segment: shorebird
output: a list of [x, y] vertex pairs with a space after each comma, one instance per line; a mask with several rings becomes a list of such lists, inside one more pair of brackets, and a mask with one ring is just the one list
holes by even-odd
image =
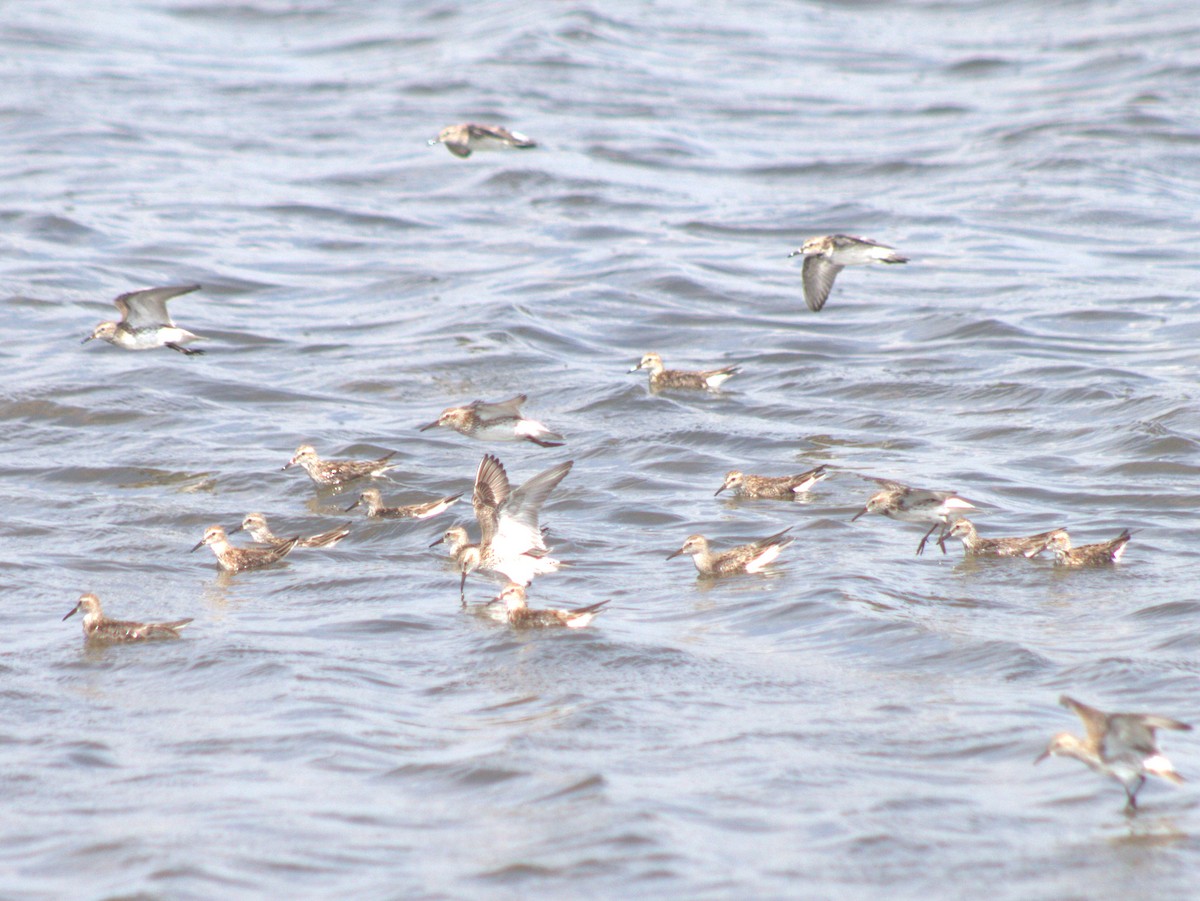
[[346, 509], [346, 513], [361, 505], [366, 506], [366, 515], [371, 518], [404, 519], [424, 519], [433, 517], [445, 511], [461, 497], [461, 493], [429, 502], [402, 506], [385, 507], [380, 489], [370, 488], [362, 491], [356, 501]]
[[235, 573], [272, 564], [283, 559], [297, 546], [300, 540], [298, 536], [287, 540], [278, 545], [265, 548], [241, 548], [233, 546], [229, 541], [225, 530], [219, 525], [214, 525], [207, 528], [202, 539], [190, 551], [194, 551], [206, 545], [211, 547], [221, 568], [229, 573]]
[[509, 149], [513, 148], [522, 149], [534, 148], [538, 144], [524, 135], [499, 126], [470, 123], [464, 123], [444, 127], [437, 137], [428, 141], [430, 146], [440, 143], [446, 146], [451, 153], [462, 158], [468, 157], [475, 151]]
[[83, 632], [86, 640], [100, 642], [119, 642], [179, 638], [179, 631], [194, 621], [190, 618], [160, 623], [145, 623], [113, 620], [103, 614], [99, 598], [93, 593], [83, 593], [76, 604], [63, 618], [63, 622], [80, 610], [84, 611], [83, 624]]
[[1145, 774], [1158, 776], [1178, 784], [1185, 780], [1158, 748], [1155, 729], [1190, 731], [1193, 727], [1179, 721], [1158, 715], [1131, 713], [1107, 713], [1062, 695], [1059, 704], [1074, 711], [1087, 729], [1083, 740], [1067, 731], [1055, 735], [1045, 750], [1034, 762], [1038, 763], [1050, 756], [1068, 756], [1079, 760], [1095, 771], [1118, 780], [1126, 791], [1128, 812], [1136, 810], [1136, 796], [1145, 781]]
[[908, 259], [897, 254], [892, 247], [859, 237], [839, 234], [808, 238], [801, 248], [793, 252], [788, 256], [804, 255], [802, 274], [803, 287], [807, 306], [813, 311], [820, 311], [826, 302], [838, 273], [846, 266], [876, 263], [895, 264], [907, 263]]
[[555, 572], [564, 565], [562, 561], [549, 557], [547, 551], [533, 550], [500, 558], [485, 557], [478, 544], [471, 543], [467, 530], [461, 526], [452, 526], [430, 545], [446, 544], [460, 574], [460, 598], [465, 601], [465, 579], [468, 574], [478, 569], [500, 573], [514, 583], [527, 585], [537, 576]]
[[943, 550], [946, 540], [955, 537], [960, 538], [964, 546], [964, 556], [984, 556], [1005, 557], [1020, 556], [1031, 558], [1041, 554], [1047, 547], [1049, 542], [1060, 534], [1066, 535], [1065, 529], [1057, 529], [1026, 537], [983, 538], [979, 536], [973, 523], [966, 518], [958, 518], [937, 541]]
[[479, 544], [471, 544], [465, 529], [458, 527], [449, 528], [437, 543], [447, 543], [461, 573], [460, 595], [464, 592], [466, 575], [476, 569], [499, 572], [514, 583], [526, 585], [536, 576], [555, 571], [563, 564], [546, 556], [548, 550], [538, 523], [539, 511], [551, 493], [573, 466], [573, 460], [558, 464], [532, 477], [517, 489], [511, 489], [504, 467], [493, 454], [483, 456], [477, 471], [472, 500], [481, 535]]
[[519, 409], [527, 399], [527, 395], [519, 394], [507, 400], [492, 403], [476, 400], [466, 406], [446, 408], [436, 420], [420, 427], [421, 432], [440, 426], [452, 429], [466, 436], [482, 440], [505, 441], [525, 440], [543, 447], [555, 447], [563, 445], [563, 436], [550, 430], [540, 423], [524, 417]]
[[808, 492], [814, 485], [828, 474], [825, 466], [820, 466], [798, 475], [778, 477], [768, 477], [753, 475], [747, 475], [735, 469], [728, 472], [722, 485], [715, 492], [714, 497], [729, 489], [736, 497], [767, 499], [779, 499], [794, 500], [798, 495]]
[[587, 627], [609, 602], [607, 600], [581, 608], [571, 609], [549, 608], [543, 609], [531, 609], [527, 607], [525, 587], [511, 582], [501, 592], [496, 600], [504, 602], [509, 624], [515, 627], [564, 627], [573, 629]]
[[99, 339], [126, 350], [145, 350], [165, 346], [187, 355], [199, 355], [205, 352], [198, 349], [188, 349], [182, 345], [203, 339], [191, 332], [176, 326], [167, 310], [166, 302], [174, 297], [199, 290], [201, 285], [159, 287], [122, 294], [113, 300], [121, 316], [120, 322], [105, 321], [99, 324], [81, 343]]
[[315, 483], [332, 486], [340, 486], [357, 479], [366, 477], [379, 478], [388, 470], [398, 465], [387, 462], [397, 453], [393, 451], [377, 459], [369, 461], [351, 460], [322, 460], [311, 445], [300, 445], [292, 458], [282, 469], [285, 470], [294, 465], [300, 465]]
[[[263, 513], [249, 513], [244, 518], [241, 524], [230, 531], [235, 532], [243, 530], [247, 531], [256, 543], [272, 546], [279, 546], [291, 540], [275, 536], [268, 526]], [[305, 537], [300, 537], [296, 546], [304, 548], [318, 548], [333, 547], [350, 533], [350, 523], [348, 522], [337, 528]]]
[[[916, 555], [922, 554], [929, 537], [939, 525], [946, 527], [970, 511], [977, 509], [974, 504], [962, 498], [952, 491], [941, 491], [913, 488], [893, 481], [882, 479], [872, 479], [884, 488], [869, 499], [863, 509], [852, 517], [852, 522], [866, 513], [876, 513], [896, 520], [921, 524], [933, 523], [918, 545]], [[945, 553], [944, 543], [941, 548]]]
[[724, 551], [715, 553], [710, 550], [709, 542], [704, 536], [697, 534], [688, 537], [680, 549], [668, 555], [667, 560], [686, 554], [691, 555], [698, 571], [703, 576], [720, 576], [738, 573], [759, 573], [778, 557], [779, 553], [793, 541], [793, 537], [784, 537], [791, 527], [768, 537]]
[[677, 389], [704, 390], [714, 390], [739, 371], [741, 367], [735, 364], [717, 370], [697, 371], [669, 370], [665, 369], [661, 356], [653, 351], [644, 355], [638, 364], [629, 370], [630, 374], [643, 369], [650, 372], [649, 383], [652, 390]]
[[1056, 565], [1071, 567], [1092, 566], [1114, 564], [1120, 560], [1131, 537], [1131, 533], [1127, 528], [1117, 537], [1109, 541], [1072, 548], [1070, 538], [1065, 530], [1061, 530], [1050, 539], [1047, 546], [1056, 556]]

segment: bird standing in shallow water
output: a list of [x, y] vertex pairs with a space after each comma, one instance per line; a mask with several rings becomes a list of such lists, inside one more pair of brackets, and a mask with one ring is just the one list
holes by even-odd
[[204, 537], [190, 550], [193, 552], [203, 546], [211, 547], [221, 568], [227, 572], [234, 573], [265, 566], [281, 561], [285, 557], [297, 546], [300, 540], [298, 536], [286, 540], [280, 544], [265, 548], [239, 548], [231, 544], [224, 529], [219, 525], [214, 525], [205, 530]]
[[745, 474], [735, 469], [728, 472], [722, 485], [715, 491], [714, 496], [721, 494], [724, 490], [731, 490], [736, 497], [763, 499], [778, 499], [795, 500], [798, 495], [806, 493], [819, 481], [827, 476], [826, 466], [820, 466], [798, 475], [778, 477], [768, 477]]
[[510, 582], [502, 591], [496, 600], [501, 601], [505, 604], [508, 622], [515, 627], [564, 627], [573, 629], [587, 627], [609, 602], [607, 600], [581, 608], [571, 609], [550, 608], [540, 609], [527, 608], [525, 587]]
[[1120, 560], [1131, 537], [1131, 531], [1125, 530], [1117, 537], [1109, 541], [1072, 548], [1070, 538], [1065, 530], [1061, 530], [1052, 537], [1047, 546], [1056, 556], [1056, 565], [1068, 567], [1103, 566], [1116, 563]]
[[[245, 530], [250, 534], [254, 541], [264, 545], [277, 546], [287, 543], [290, 539], [280, 538], [271, 531], [263, 514], [259, 513], [249, 513], [244, 518], [241, 524], [231, 532]], [[350, 530], [348, 522], [337, 528], [305, 537], [300, 538], [297, 546], [304, 548], [326, 548], [333, 547], [348, 535]]]
[[695, 534], [688, 537], [680, 549], [668, 555], [667, 560], [684, 554], [692, 556], [696, 568], [701, 576], [721, 576], [742, 573], [759, 573], [775, 560], [783, 549], [792, 543], [793, 538], [785, 537], [790, 527], [771, 536], [720, 552], [712, 552], [708, 540], [703, 535]]
[[907, 263], [908, 259], [897, 254], [892, 247], [859, 237], [839, 234], [808, 238], [801, 248], [793, 252], [788, 256], [804, 255], [802, 278], [806, 304], [814, 312], [820, 311], [826, 302], [838, 273], [847, 266], [876, 263], [893, 264]]
[[693, 390], [715, 390], [740, 370], [739, 365], [731, 365], [717, 370], [701, 371], [665, 370], [661, 356], [654, 352], [649, 352], [642, 357], [639, 363], [629, 370], [630, 374], [642, 370], [648, 370], [650, 374], [649, 381], [650, 387], [653, 391], [674, 389]]
[[121, 315], [120, 322], [105, 321], [99, 324], [81, 343], [99, 339], [126, 350], [146, 350], [165, 346], [187, 355], [202, 355], [204, 351], [197, 349], [188, 349], [184, 345], [202, 339], [198, 335], [176, 326], [166, 307], [169, 299], [201, 289], [199, 284], [153, 288], [122, 294], [113, 301]]
[[80, 610], [84, 611], [83, 632], [86, 640], [98, 642], [128, 642], [135, 641], [179, 638], [179, 631], [194, 621], [190, 617], [170, 622], [152, 623], [113, 620], [104, 616], [98, 596], [91, 593], [85, 593], [80, 596], [75, 607], [63, 617], [63, 622]]
[[979, 536], [973, 523], [968, 519], [960, 518], [951, 525], [937, 541], [945, 553], [945, 542], [950, 538], [959, 537], [964, 545], [964, 556], [982, 556], [1003, 557], [1020, 556], [1031, 558], [1041, 554], [1047, 547], [1049, 542], [1060, 533], [1066, 534], [1064, 529], [1057, 529], [1026, 537], [983, 538]]
[[400, 506], [385, 506], [380, 489], [370, 488], [362, 491], [356, 501], [346, 509], [346, 513], [361, 505], [366, 507], [366, 515], [370, 518], [399, 519], [423, 519], [430, 518], [443, 512], [456, 502], [463, 495], [448, 496], [429, 502]]
[[291, 460], [281, 469], [285, 470], [294, 465], [300, 465], [317, 484], [339, 487], [353, 480], [368, 477], [377, 478], [396, 465], [388, 462], [397, 452], [393, 451], [372, 461], [348, 460], [322, 460], [311, 445], [300, 445]]
[[1127, 811], [1136, 811], [1136, 796], [1145, 781], [1145, 774], [1158, 776], [1179, 785], [1184, 779], [1157, 747], [1155, 729], [1190, 731], [1193, 727], [1177, 720], [1152, 714], [1120, 713], [1109, 714], [1063, 695], [1059, 704], [1074, 711], [1085, 725], [1086, 736], [1082, 739], [1066, 731], [1055, 735], [1045, 750], [1034, 762], [1038, 763], [1050, 756], [1069, 756], [1079, 760], [1095, 771], [1120, 781], [1127, 795]]

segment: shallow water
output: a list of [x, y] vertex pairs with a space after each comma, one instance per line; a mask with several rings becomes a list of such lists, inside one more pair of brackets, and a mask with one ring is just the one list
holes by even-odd
[[[1069, 760], [1029, 765], [1053, 732], [1078, 727], [1056, 696], [1200, 721], [1195, 588], [1200, 274], [1195, 257], [1200, 26], [1192, 3], [733, 3], [697, 11], [694, 4], [253, 3], [10, 5], [0, 27], [3, 422], [0, 578], [6, 594], [3, 880], [4, 896], [329, 897], [866, 897], [1191, 898], [1199, 861], [1196, 789], [1148, 784], [1137, 817], [1123, 817], [1121, 790]], [[542, 515], [556, 552], [576, 565], [533, 586], [532, 603], [575, 605], [613, 598], [595, 627], [578, 634], [518, 634], [458, 610], [457, 577], [428, 545], [451, 520], [376, 524], [342, 512], [354, 494], [321, 492], [284, 464], [302, 441], [333, 457], [400, 452], [384, 497], [395, 504], [469, 489], [481, 453], [496, 451], [517, 483], [565, 458], [577, 463]], [[913, 557], [919, 528], [870, 516], [848, 522], [875, 487], [863, 475], [956, 489], [979, 504], [982, 535], [1026, 534], [1068, 524], [1078, 544], [1138, 530], [1119, 568], [1058, 572], [1046, 561], [962, 561], [958, 550]], [[203, 358], [77, 344], [128, 289], [194, 281], [205, 289], [172, 302], [178, 322], [210, 338]], [[232, 526], [253, 509], [283, 535], [356, 520], [350, 539], [268, 571], [221, 577], [209, 552], [186, 553], [211, 522]], [[529, 393], [528, 412], [569, 437], [563, 449], [485, 444], [417, 427], [454, 402]], [[839, 230], [896, 244], [911, 264], [843, 271], [822, 314], [805, 309], [794, 250], [804, 237]], [[726, 545], [791, 527], [797, 537], [772, 575], [701, 583], [686, 559], [664, 560], [693, 531]], [[119, 618], [196, 618], [181, 642], [87, 649], [66, 612], [89, 589]], [[786, 474], [823, 463], [836, 473], [798, 505], [713, 498], [727, 469]], [[539, 139], [540, 150], [460, 159], [424, 142], [447, 123], [497, 120]], [[744, 366], [719, 395], [653, 395], [629, 368], [648, 349], [676, 367]], [[1185, 776], [1200, 772], [1197, 739], [1170, 733], [1166, 747]], [[498, 587], [477, 577], [467, 595], [482, 601]]]

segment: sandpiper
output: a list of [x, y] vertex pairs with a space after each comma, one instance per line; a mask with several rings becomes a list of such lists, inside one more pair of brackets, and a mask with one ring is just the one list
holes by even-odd
[[478, 569], [500, 573], [514, 583], [527, 585], [537, 576], [555, 572], [564, 565], [562, 561], [549, 557], [547, 551], [532, 550], [499, 558], [490, 555], [486, 559], [478, 544], [471, 543], [467, 530], [461, 526], [451, 526], [429, 546], [446, 544], [457, 569], [460, 573], [460, 598], [465, 601], [465, 579], [468, 574]]
[[1126, 791], [1128, 812], [1136, 810], [1136, 796], [1145, 781], [1145, 774], [1158, 776], [1178, 784], [1185, 780], [1157, 747], [1155, 729], [1190, 731], [1193, 727], [1182, 722], [1158, 715], [1131, 713], [1106, 713], [1063, 695], [1060, 704], [1074, 711], [1081, 719], [1086, 729], [1086, 736], [1082, 739], [1068, 732], [1056, 734], [1045, 750], [1034, 762], [1038, 763], [1050, 756], [1068, 756], [1079, 760], [1095, 771], [1118, 780]]
[[763, 571], [794, 539], [786, 536], [791, 527], [768, 537], [724, 551], [715, 553], [710, 550], [709, 542], [704, 536], [697, 534], [688, 537], [680, 549], [668, 555], [667, 560], [685, 554], [692, 555], [697, 571], [703, 576], [720, 576], [738, 573], [757, 573]]
[[722, 485], [715, 492], [714, 497], [729, 489], [736, 497], [763, 499], [779, 499], [794, 500], [800, 495], [806, 493], [819, 481], [827, 476], [826, 466], [820, 466], [798, 475], [777, 477], [769, 477], [745, 474], [737, 469], [728, 472]]
[[397, 453], [393, 451], [377, 459], [369, 461], [351, 460], [322, 460], [311, 445], [300, 445], [292, 458], [282, 469], [285, 470], [294, 465], [302, 466], [313, 481], [321, 485], [340, 486], [357, 479], [366, 477], [379, 478], [388, 470], [398, 465], [387, 462]]
[[555, 447], [563, 445], [563, 436], [550, 430], [537, 421], [523, 417], [520, 408], [528, 398], [525, 394], [519, 394], [507, 400], [492, 403], [476, 400], [463, 407], [451, 407], [444, 410], [436, 420], [420, 427], [421, 432], [440, 426], [452, 429], [466, 436], [482, 440], [505, 441], [525, 440], [543, 447]]
[[183, 346], [203, 338], [176, 326], [167, 310], [166, 302], [174, 297], [199, 290], [201, 285], [159, 287], [121, 294], [114, 302], [121, 316], [120, 322], [105, 321], [99, 324], [81, 343], [98, 338], [126, 350], [145, 350], [165, 346], [187, 355], [199, 355], [205, 352], [198, 349], [189, 349]]
[[551, 608], [541, 609], [529, 609], [526, 603], [526, 589], [517, 583], [510, 583], [501, 592], [497, 599], [505, 604], [509, 624], [517, 628], [532, 627], [564, 627], [573, 629], [587, 627], [609, 602], [607, 600], [581, 608], [571, 609]]
[[1050, 539], [1047, 546], [1056, 556], [1056, 565], [1069, 567], [1098, 566], [1113, 564], [1120, 560], [1131, 537], [1131, 533], [1127, 528], [1117, 537], [1109, 541], [1072, 548], [1070, 536], [1062, 529]]
[[448, 530], [441, 540], [448, 545], [461, 572], [460, 595], [464, 588], [466, 575], [476, 569], [499, 572], [517, 584], [528, 585], [534, 576], [554, 572], [562, 563], [546, 556], [548, 550], [538, 523], [539, 510], [551, 493], [573, 466], [573, 460], [559, 464], [532, 477], [517, 489], [511, 489], [504, 467], [493, 454], [483, 456], [477, 471], [472, 501], [481, 536], [479, 545], [470, 544], [465, 529], [455, 527]]
[[1061, 533], [1066, 536], [1065, 530], [1057, 529], [1026, 537], [983, 538], [979, 536], [973, 523], [967, 519], [959, 517], [937, 541], [943, 550], [946, 541], [950, 538], [959, 537], [964, 545], [964, 556], [984, 556], [1005, 557], [1020, 556], [1031, 558], [1041, 554], [1053, 538]]
[[939, 525], [945, 527], [977, 507], [954, 492], [913, 488], [893, 481], [882, 479], [872, 479], [884, 488], [869, 499], [863, 509], [852, 517], [852, 522], [866, 513], [876, 513], [896, 520], [922, 524], [933, 523], [918, 545], [916, 555], [922, 554], [928, 539]]
[[[268, 525], [264, 515], [260, 513], [249, 513], [244, 518], [241, 524], [230, 531], [234, 532], [246, 530], [256, 542], [274, 547], [287, 543], [290, 539], [281, 538], [273, 534]], [[304, 548], [322, 548], [333, 547], [349, 534], [351, 523], [348, 522], [337, 528], [305, 537], [300, 537], [296, 546]]]
[[476, 151], [510, 149], [525, 149], [537, 147], [537, 143], [524, 135], [499, 126], [473, 123], [464, 123], [448, 126], [442, 129], [437, 137], [428, 141], [430, 146], [440, 143], [446, 146], [451, 153], [462, 158], [468, 157]]
[[105, 616], [102, 610], [99, 598], [93, 593], [85, 593], [80, 596], [75, 607], [63, 617], [63, 622], [80, 610], [84, 611], [83, 630], [85, 640], [99, 642], [120, 642], [179, 638], [179, 631], [194, 621], [190, 617], [170, 622], [146, 623], [113, 620]]
[[206, 545], [211, 547], [221, 568], [227, 572], [234, 573], [265, 566], [278, 562], [288, 555], [298, 544], [300, 540], [298, 536], [286, 540], [281, 544], [264, 548], [239, 548], [231, 544], [223, 527], [214, 525], [207, 528], [202, 539], [190, 551], [194, 551]]
[[650, 372], [649, 382], [652, 390], [686, 389], [695, 390], [714, 390], [739, 371], [741, 367], [735, 364], [717, 370], [697, 371], [665, 370], [661, 356], [653, 351], [644, 355], [638, 364], [629, 370], [630, 374], [643, 369]]
[[838, 273], [847, 266], [877, 263], [894, 264], [907, 263], [908, 259], [897, 254], [892, 247], [859, 237], [839, 234], [808, 238], [801, 248], [793, 252], [788, 256], [805, 255], [802, 271], [803, 288], [807, 305], [813, 311], [820, 311], [826, 302]]
[[370, 488], [362, 491], [356, 501], [346, 509], [346, 513], [361, 505], [366, 506], [366, 516], [373, 518], [402, 519], [427, 519], [442, 513], [462, 497], [461, 493], [429, 502], [402, 506], [385, 506], [379, 489]]

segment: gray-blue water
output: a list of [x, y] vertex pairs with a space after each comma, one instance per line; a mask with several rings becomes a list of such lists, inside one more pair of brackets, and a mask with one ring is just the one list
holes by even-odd
[[[1078, 726], [1057, 695], [1200, 722], [1197, 550], [1200, 136], [1200, 22], [1193, 2], [600, 3], [10, 2], [0, 12], [1, 581], [0, 894], [6, 897], [794, 897], [1193, 898], [1200, 867], [1200, 791], [1154, 782], [1127, 819], [1119, 786], [1066, 759], [1030, 765], [1053, 732]], [[555, 553], [576, 565], [533, 584], [532, 604], [570, 606], [612, 598], [610, 610], [582, 634], [522, 634], [458, 611], [457, 577], [428, 545], [456, 517], [416, 524], [367, 522], [284, 464], [304, 441], [331, 457], [400, 453], [384, 497], [396, 504], [469, 489], [481, 453], [496, 451], [516, 483], [566, 458], [576, 466], [542, 513]], [[980, 505], [983, 535], [1024, 534], [1066, 524], [1080, 543], [1138, 530], [1116, 569], [1063, 573], [1046, 560], [963, 563], [960, 548], [914, 557], [920, 528], [871, 516], [848, 522], [875, 486], [863, 474], [959, 491]], [[205, 357], [79, 344], [124, 290], [194, 281], [205, 288], [172, 302], [177, 321], [208, 338]], [[354, 533], [334, 551], [298, 553], [274, 569], [221, 578], [209, 551], [187, 552], [211, 523], [233, 526], [254, 509], [284, 535], [355, 519]], [[529, 393], [528, 413], [569, 437], [563, 449], [477, 444], [448, 431], [416, 431], [451, 403]], [[896, 246], [912, 263], [843, 271], [822, 314], [805, 309], [794, 250], [808, 235], [858, 233]], [[796, 537], [773, 575], [700, 583], [688, 559], [664, 559], [695, 531], [723, 546], [791, 527]], [[118, 618], [196, 618], [180, 642], [93, 649], [64, 615], [88, 589]], [[713, 498], [729, 468], [779, 475], [824, 463], [835, 473], [803, 505]], [[682, 368], [744, 366], [720, 395], [652, 395], [631, 366], [649, 349]], [[457, 158], [425, 141], [451, 122], [500, 122], [539, 139], [539, 150]], [[1183, 774], [1200, 777], [1200, 739], [1171, 732], [1165, 747]], [[468, 598], [486, 600], [499, 585], [473, 576]]]

